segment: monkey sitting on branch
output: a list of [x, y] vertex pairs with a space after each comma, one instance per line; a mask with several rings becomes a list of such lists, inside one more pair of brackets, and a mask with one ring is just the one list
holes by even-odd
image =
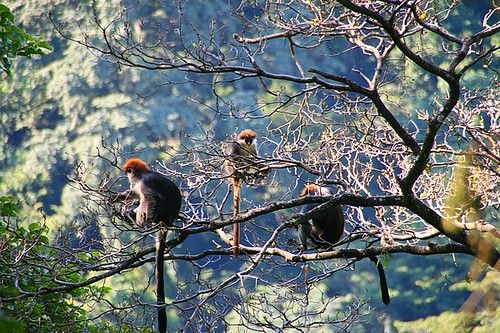
[[[226, 158], [225, 167], [226, 172], [233, 186], [233, 216], [238, 216], [240, 212], [241, 188], [241, 180], [245, 181], [248, 185], [254, 185], [262, 180], [266, 176], [267, 172], [258, 161], [257, 143], [256, 134], [253, 130], [245, 129], [238, 134], [234, 141], [226, 144], [224, 148], [224, 154]], [[234, 223], [233, 250], [233, 255], [238, 256], [240, 252], [239, 244], [240, 234], [240, 227], [239, 223]]]
[[126, 161], [122, 168], [127, 175], [130, 185], [130, 190], [119, 193], [112, 201], [123, 201], [130, 203], [139, 199], [139, 206], [134, 210], [135, 214], [135, 223], [140, 227], [159, 227], [156, 237], [156, 263], [155, 274], [157, 285], [156, 291], [157, 293], [158, 332], [163, 333], [167, 332], [167, 318], [165, 304], [164, 275], [164, 254], [166, 246], [165, 239], [167, 228], [172, 226], [173, 222], [179, 215], [181, 204], [181, 194], [179, 188], [173, 182], [163, 175], [155, 171], [150, 170], [145, 162], [137, 158], [133, 158]]
[[[307, 241], [309, 240], [319, 247], [324, 249], [333, 247], [334, 244], [340, 241], [344, 233], [345, 219], [342, 206], [332, 206], [318, 213], [306, 222], [299, 225], [299, 239], [302, 251], [307, 250]], [[370, 255], [369, 259], [376, 265], [379, 275], [381, 294], [383, 303], [387, 305], [390, 301], [390, 297], [388, 289], [387, 282], [383, 266], [376, 257]], [[330, 188], [318, 186], [319, 185], [311, 184], [305, 186], [301, 192], [301, 196], [333, 196], [334, 194]], [[318, 206], [318, 204], [308, 204], [301, 212], [305, 213]]]

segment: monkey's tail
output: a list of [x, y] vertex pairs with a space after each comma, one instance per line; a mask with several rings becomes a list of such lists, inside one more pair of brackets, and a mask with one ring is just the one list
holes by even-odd
[[[233, 216], [235, 217], [239, 215], [240, 211], [241, 185], [241, 180], [238, 178], [232, 178], [233, 186]], [[233, 255], [237, 257], [240, 253], [239, 243], [240, 243], [240, 223], [234, 223], [233, 228]]]
[[379, 259], [374, 256], [370, 256], [369, 258], [375, 265], [377, 269], [379, 274], [380, 286], [382, 300], [384, 304], [388, 305], [390, 302], [390, 297], [388, 289], [388, 286], [384, 269], [382, 264]]
[[157, 234], [156, 245], [156, 260], [155, 275], [157, 286], [156, 285], [157, 299], [158, 330], [159, 333], [167, 333], [167, 318], [165, 302], [164, 275], [164, 257], [166, 245], [165, 240], [166, 235], [166, 231], [160, 229]]

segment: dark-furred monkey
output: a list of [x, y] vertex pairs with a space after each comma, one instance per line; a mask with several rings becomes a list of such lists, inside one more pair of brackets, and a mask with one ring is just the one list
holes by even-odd
[[130, 189], [117, 195], [114, 200], [129, 201], [139, 200], [139, 205], [135, 211], [136, 215], [135, 222], [139, 227], [145, 227], [158, 226], [159, 228], [156, 238], [156, 266], [155, 273], [157, 285], [158, 327], [159, 332], [163, 333], [167, 331], [167, 318], [165, 304], [164, 275], [164, 259], [166, 228], [172, 225], [173, 221], [178, 217], [181, 205], [181, 194], [179, 189], [173, 182], [163, 175], [155, 171], [149, 169], [146, 163], [137, 158], [133, 158], [126, 161], [122, 168], [127, 175], [130, 185]]
[[[332, 206], [316, 215], [308, 221], [299, 225], [299, 238], [301, 245], [301, 251], [307, 250], [307, 241], [309, 240], [316, 245], [322, 248], [330, 248], [342, 238], [344, 231], [345, 219], [342, 206]], [[383, 266], [376, 257], [368, 257], [376, 266], [379, 274], [381, 294], [384, 304], [388, 304], [390, 300], [386, 278]], [[305, 186], [301, 192], [301, 196], [331, 196], [334, 194], [332, 190], [326, 187], [322, 187], [314, 184], [310, 184]], [[317, 204], [309, 204], [303, 209], [303, 213], [309, 211], [319, 205]]]

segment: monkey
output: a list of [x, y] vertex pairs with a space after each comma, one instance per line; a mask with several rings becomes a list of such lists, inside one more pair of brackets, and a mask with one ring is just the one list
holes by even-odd
[[139, 200], [139, 205], [135, 210], [135, 223], [140, 227], [159, 227], [156, 237], [156, 261], [155, 274], [157, 285], [158, 328], [159, 332], [163, 333], [167, 331], [167, 318], [165, 304], [164, 275], [164, 260], [166, 228], [172, 225], [174, 220], [178, 217], [181, 206], [181, 194], [179, 189], [176, 184], [163, 175], [155, 171], [149, 169], [148, 165], [139, 158], [131, 158], [126, 161], [122, 168], [127, 175], [128, 180], [130, 184], [130, 189], [120, 193], [115, 197], [113, 201], [128, 201]]
[[238, 134], [234, 141], [226, 144], [225, 151], [225, 156], [229, 158], [225, 166], [227, 172], [233, 184], [235, 179], [246, 180], [253, 175], [252, 172], [254, 168], [250, 166], [255, 163], [254, 157], [258, 157], [257, 146], [257, 135], [253, 130], [245, 129]]
[[[229, 159], [226, 160], [225, 169], [233, 186], [233, 216], [239, 215], [240, 211], [241, 187], [241, 180], [246, 180], [252, 176], [251, 171], [256, 169], [251, 167], [252, 161], [254, 158], [258, 156], [257, 149], [257, 135], [253, 130], [245, 129], [239, 133], [233, 142], [228, 143], [225, 147], [225, 156]], [[236, 222], [233, 226], [233, 252], [234, 256], [238, 256], [240, 252], [239, 246], [240, 238], [240, 225]]]
[[[305, 223], [299, 225], [298, 229], [301, 251], [306, 251], [308, 239], [320, 248], [330, 248], [341, 239], [344, 233], [345, 223], [345, 219], [342, 206], [332, 206], [313, 217]], [[390, 301], [390, 297], [384, 269], [380, 261], [374, 256], [368, 257], [375, 265], [378, 271], [380, 283], [381, 294], [383, 303], [387, 305]], [[310, 184], [305, 186], [300, 195], [303, 196], [333, 196], [334, 192], [330, 188], [319, 186], [314, 184]], [[310, 211], [319, 204], [309, 204], [301, 211], [304, 213]]]
[[[299, 238], [302, 252], [307, 250], [307, 240], [309, 239], [316, 245], [322, 247], [330, 247], [340, 240], [344, 232], [345, 220], [342, 208], [341, 206], [332, 206], [313, 219], [304, 224], [299, 224]], [[314, 184], [310, 184], [305, 186], [301, 192], [301, 196], [333, 196], [334, 194], [330, 188], [318, 186]], [[303, 213], [308, 212], [314, 208], [319, 204], [309, 204], [303, 209]]]

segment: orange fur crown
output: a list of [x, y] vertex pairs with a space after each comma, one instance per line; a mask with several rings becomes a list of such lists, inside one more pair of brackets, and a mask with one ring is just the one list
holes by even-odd
[[147, 164], [140, 159], [138, 158], [131, 158], [126, 161], [122, 168], [123, 172], [128, 172], [129, 170], [138, 171], [142, 171], [147, 170], [149, 169]]
[[300, 195], [302, 196], [311, 195], [315, 193], [315, 192], [319, 190], [319, 186], [315, 184], [309, 184], [305, 186], [303, 190], [302, 190]]
[[255, 139], [257, 135], [256, 134], [253, 130], [248, 129], [244, 129], [246, 130], [241, 131], [238, 136], [238, 139], [244, 139], [248, 138]]

